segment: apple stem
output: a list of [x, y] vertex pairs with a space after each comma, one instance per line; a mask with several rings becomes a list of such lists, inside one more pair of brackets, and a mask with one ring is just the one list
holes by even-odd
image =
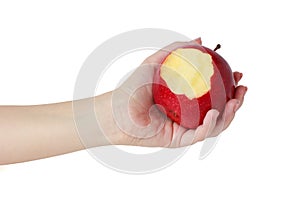
[[219, 44], [218, 43], [214, 50], [215, 51], [221, 48], [221, 45]]

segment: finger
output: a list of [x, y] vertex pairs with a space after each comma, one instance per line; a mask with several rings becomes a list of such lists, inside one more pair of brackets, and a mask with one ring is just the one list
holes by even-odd
[[234, 99], [236, 99], [240, 101], [239, 107], [238, 105], [235, 109], [235, 112], [241, 107], [244, 101], [244, 97], [248, 89], [246, 86], [241, 86], [243, 85], [239, 86], [238, 86], [235, 91], [235, 94]]
[[232, 99], [226, 103], [225, 109], [221, 118], [218, 119], [216, 125], [214, 129], [209, 137], [214, 137], [218, 135], [229, 126], [229, 125], [233, 119], [235, 114], [234, 109], [235, 111], [236, 105], [237, 107], [240, 103], [240, 101], [236, 99]]
[[237, 111], [242, 105], [244, 101], [244, 97], [247, 91], [247, 87], [243, 86], [238, 86], [236, 89], [235, 95], [234, 99], [231, 100], [226, 103], [225, 109], [222, 117], [217, 123], [216, 130], [214, 130], [214, 136], [215, 136], [228, 127], [232, 121]]
[[188, 143], [184, 145], [181, 144], [184, 142], [181, 142], [184, 134], [186, 138], [188, 135], [186, 135], [188, 131], [187, 130], [187, 129], [181, 126], [176, 123], [173, 123], [173, 133], [171, 142], [169, 146], [170, 147], [174, 148], [175, 147], [186, 146], [190, 144], [190, 143], [186, 142]]
[[197, 37], [194, 41], [200, 45], [202, 45], [202, 41], [200, 36], [198, 39]]
[[235, 72], [233, 73], [234, 77], [234, 79], [237, 86], [238, 84], [238, 82], [242, 79], [243, 75], [243, 74], [239, 72]]
[[240, 101], [236, 99], [231, 99], [233, 100], [228, 101], [225, 107], [224, 115], [223, 119], [224, 121], [224, 125], [222, 129], [222, 131], [228, 128], [228, 127], [234, 118], [236, 112], [238, 107], [240, 107], [241, 102]]
[[234, 99], [231, 100], [226, 103], [225, 109], [221, 119], [219, 119], [215, 128], [212, 135], [210, 136], [217, 136], [217, 135], [228, 127], [232, 121], [237, 111], [242, 105], [244, 101], [244, 97], [247, 91], [247, 87], [243, 86], [238, 86], [236, 89], [235, 95]]
[[178, 146], [183, 147], [181, 146], [186, 146], [191, 145], [197, 142], [202, 141], [212, 132], [216, 123], [219, 113], [217, 110], [211, 109], [207, 114], [204, 120], [204, 121], [203, 125], [201, 125], [195, 130], [191, 129], [187, 130], [185, 128], [185, 131], [180, 133], [181, 136], [179, 141]]
[[209, 111], [208, 111], [204, 119], [203, 124], [204, 125], [199, 126], [195, 131], [195, 140], [196, 142], [201, 141], [210, 136], [210, 135], [214, 129], [216, 125], [218, 116], [219, 116], [219, 112], [217, 110], [213, 109]]

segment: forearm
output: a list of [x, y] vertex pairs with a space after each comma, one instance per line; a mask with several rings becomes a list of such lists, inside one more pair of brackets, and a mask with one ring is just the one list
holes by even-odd
[[73, 119], [71, 102], [64, 102], [64, 103], [30, 106], [0, 106], [0, 164], [20, 162], [52, 156], [66, 153], [83, 149], [79, 139], [76, 133], [76, 128]]
[[[97, 104], [99, 104], [97, 114], [97, 118], [102, 121], [101, 124], [105, 124], [104, 129], [109, 136], [109, 140], [106, 140], [102, 133], [97, 130], [90, 130], [88, 126], [85, 131], [97, 131], [91, 135], [96, 138], [90, 138], [94, 142], [89, 146], [83, 145], [80, 139], [80, 134], [86, 134], [85, 132], [77, 133], [76, 124], [74, 119], [72, 102], [73, 101], [53, 104], [29, 106], [0, 106], [0, 164], [5, 164], [21, 162], [49, 157], [76, 151], [91, 147], [106, 145], [110, 142], [116, 143], [120, 140], [118, 136], [117, 130], [114, 126], [111, 112], [109, 94], [105, 94], [95, 98]], [[91, 113], [83, 111], [80, 116], [76, 116], [79, 121], [89, 116]], [[88, 99], [78, 100], [83, 103]]]

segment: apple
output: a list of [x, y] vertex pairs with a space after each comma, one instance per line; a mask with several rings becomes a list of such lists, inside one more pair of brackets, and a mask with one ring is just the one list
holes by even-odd
[[219, 111], [221, 116], [225, 108], [226, 102], [234, 97], [235, 89], [235, 83], [232, 71], [229, 65], [224, 58], [219, 55], [215, 50], [221, 47], [218, 45], [214, 51], [202, 45], [195, 46], [189, 46], [178, 48], [169, 53], [163, 60], [160, 66], [155, 72], [152, 87], [154, 103], [158, 105], [157, 107], [173, 121], [186, 128], [193, 129], [202, 124], [206, 114], [211, 109], [215, 109]]

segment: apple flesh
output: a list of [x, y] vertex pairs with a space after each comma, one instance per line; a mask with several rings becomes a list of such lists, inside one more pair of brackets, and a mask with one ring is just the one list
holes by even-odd
[[202, 124], [206, 114], [211, 109], [216, 109], [222, 114], [225, 108], [226, 102], [234, 97], [235, 87], [235, 83], [232, 71], [229, 65], [224, 58], [214, 51], [204, 46], [187, 46], [187, 47], [175, 49], [163, 60], [160, 67], [155, 73], [152, 88], [153, 96], [155, 104], [157, 104], [159, 109], [169, 117], [173, 121], [186, 128], [193, 129]]

